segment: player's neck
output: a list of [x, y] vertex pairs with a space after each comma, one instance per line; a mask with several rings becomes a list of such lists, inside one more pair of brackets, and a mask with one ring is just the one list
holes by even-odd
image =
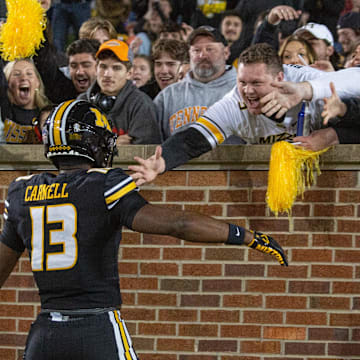
[[91, 168], [92, 167], [88, 164], [84, 164], [86, 163], [82, 164], [79, 164], [75, 166], [64, 166], [64, 165], [59, 169], [60, 173], [65, 173], [74, 172], [80, 170], [87, 170]]

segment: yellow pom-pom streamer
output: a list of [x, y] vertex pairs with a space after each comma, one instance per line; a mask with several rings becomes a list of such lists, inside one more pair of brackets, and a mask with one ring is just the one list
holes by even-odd
[[290, 215], [292, 207], [298, 195], [303, 195], [305, 188], [310, 186], [314, 181], [314, 168], [320, 175], [319, 159], [319, 155], [328, 150], [328, 148], [320, 151], [312, 151], [297, 147], [286, 141], [281, 141], [276, 143], [272, 146], [268, 179], [268, 187], [266, 197], [267, 204], [271, 211], [278, 217], [279, 212], [284, 212]]
[[22, 58], [30, 57], [34, 55], [39, 48], [44, 38], [43, 32], [46, 27], [46, 18], [45, 11], [37, 0], [6, 0], [7, 11], [7, 19], [6, 23], [2, 25], [0, 33], [0, 50], [2, 58], [7, 61], [11, 61]]

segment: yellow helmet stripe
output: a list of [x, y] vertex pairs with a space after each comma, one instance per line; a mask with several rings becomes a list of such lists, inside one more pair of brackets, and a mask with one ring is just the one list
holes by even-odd
[[71, 103], [72, 103], [76, 100], [73, 99], [65, 102], [58, 108], [55, 114], [53, 114], [53, 122], [52, 135], [53, 145], [62, 145], [61, 132], [62, 127], [65, 127], [62, 123], [63, 115], [64, 113]]

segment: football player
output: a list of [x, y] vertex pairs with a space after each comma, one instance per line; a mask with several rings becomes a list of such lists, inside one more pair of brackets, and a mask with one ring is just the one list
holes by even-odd
[[0, 287], [5, 282], [23, 251], [28, 250], [31, 266], [40, 295], [41, 310], [29, 333], [24, 356], [24, 360], [68, 359], [138, 359], [119, 311], [121, 300], [118, 271], [118, 252], [123, 226], [138, 232], [168, 235], [195, 242], [222, 243], [229, 245], [246, 245], [261, 252], [272, 255], [282, 265], [287, 266], [287, 260], [282, 248], [269, 236], [199, 214], [172, 210], [148, 203], [139, 193], [134, 180], [121, 169], [111, 167], [116, 144], [116, 137], [108, 120], [101, 110], [85, 100], [70, 100], [57, 106], [49, 116], [44, 126], [43, 135], [45, 154], [60, 171], [56, 174], [46, 172], [17, 178], [10, 185], [4, 211], [5, 224], [0, 237]]

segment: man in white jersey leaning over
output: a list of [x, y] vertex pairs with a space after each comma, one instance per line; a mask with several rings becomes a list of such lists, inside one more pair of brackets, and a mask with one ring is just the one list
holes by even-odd
[[[313, 98], [307, 98], [311, 114], [310, 131], [327, 132], [328, 128], [323, 128], [321, 116], [323, 97], [331, 96], [329, 82], [333, 81], [340, 97], [360, 96], [360, 87], [356, 88], [354, 84], [358, 84], [360, 80], [360, 68], [342, 70], [338, 72], [326, 73], [309, 67], [283, 66], [275, 50], [267, 44], [257, 44], [248, 48], [240, 55], [237, 76], [237, 86], [212, 106], [193, 124], [187, 129], [173, 135], [158, 148], [155, 155], [146, 160], [135, 158], [141, 165], [128, 167], [136, 173], [131, 176], [140, 184], [153, 180], [158, 174], [171, 169], [220, 145], [231, 135], [237, 135], [250, 144], [271, 144], [277, 141], [294, 139], [296, 135], [298, 114], [302, 105], [296, 103], [301, 100], [300, 96], [287, 108], [277, 101], [276, 93], [280, 84], [287, 80], [304, 83], [309, 87], [314, 83], [323, 91], [313, 91]], [[341, 132], [341, 122], [332, 126], [331, 131]], [[262, 100], [266, 98], [268, 102], [265, 106]], [[266, 116], [263, 112], [267, 105]], [[271, 115], [280, 111], [275, 117]]]

